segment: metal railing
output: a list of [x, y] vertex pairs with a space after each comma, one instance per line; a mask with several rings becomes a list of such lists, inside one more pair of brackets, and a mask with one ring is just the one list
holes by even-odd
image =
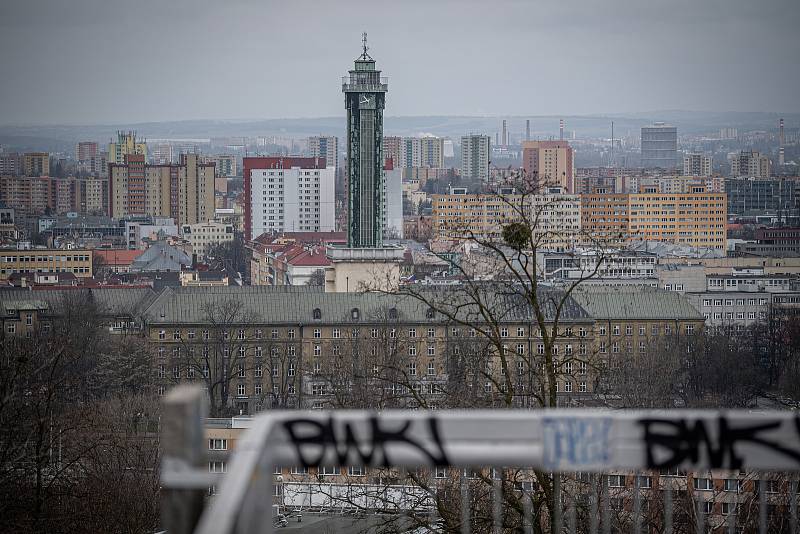
[[[679, 494], [685, 496], [689, 478], [673, 476], [688, 471], [726, 470], [761, 473], [745, 488], [738, 481], [734, 491], [749, 493], [758, 532], [798, 532], [797, 507], [797, 474], [800, 469], [800, 417], [793, 412], [701, 411], [487, 410], [465, 411], [288, 411], [260, 413], [249, 421], [231, 456], [227, 474], [208, 473], [208, 461], [226, 454], [205, 450], [206, 395], [200, 387], [179, 386], [166, 396], [163, 422], [162, 501], [163, 518], [169, 533], [240, 533], [273, 531], [274, 466], [363, 466], [367, 468], [432, 469], [458, 466], [457, 484], [461, 483], [461, 532], [470, 533], [469, 477], [460, 469], [478, 466], [565, 474], [554, 487], [553, 530], [560, 532], [611, 532], [614, 514], [627, 517], [623, 532], [673, 532], [673, 514]], [[699, 474], [690, 498], [691, 522], [698, 532], [737, 532], [736, 501], [721, 499], [722, 514], [710, 515], [707, 483]], [[493, 468], [490, 475], [479, 475], [490, 488], [493, 532], [502, 533], [504, 480]], [[438, 532], [434, 505], [409, 493], [424, 513], [431, 513], [431, 532]], [[534, 532], [529, 499], [523, 499], [522, 527], [525, 532]], [[363, 503], [352, 505], [362, 511], [371, 507], [376, 515], [386, 511], [369, 505], [369, 491], [385, 491], [388, 485], [362, 493]], [[314, 484], [285, 483], [277, 491], [279, 497], [290, 487], [299, 492], [312, 491]], [[643, 469], [661, 473], [657, 492], [650, 478], [638, 475]], [[777, 513], [785, 517], [779, 530], [770, 522]], [[770, 486], [778, 479], [785, 491], [779, 494]], [[620, 484], [633, 474], [633, 490]], [[768, 478], [762, 471], [781, 473], [781, 479]], [[206, 499], [210, 485], [218, 489], [216, 496]], [[655, 514], [660, 518], [656, 527], [646, 525]], [[328, 484], [327, 492], [341, 491]]]

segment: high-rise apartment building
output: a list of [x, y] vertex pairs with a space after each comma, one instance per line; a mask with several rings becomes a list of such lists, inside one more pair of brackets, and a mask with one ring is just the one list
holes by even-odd
[[701, 153], [692, 153], [684, 156], [683, 167], [683, 175], [688, 176], [711, 176], [712, 172], [712, 157], [709, 155]]
[[626, 194], [591, 194], [582, 196], [582, 213], [581, 218], [583, 229], [601, 241], [606, 241], [610, 244], [619, 244], [630, 240], [658, 241], [704, 248], [726, 249], [727, 206], [725, 193], [710, 193], [702, 186], [698, 186], [695, 191], [687, 193], [671, 193], [649, 192]]
[[45, 176], [49, 176], [50, 172], [49, 158], [49, 154], [45, 152], [32, 152], [23, 154], [23, 172], [25, 176], [34, 177]]
[[324, 158], [268, 156], [264, 157], [245, 157], [243, 161], [244, 191], [244, 222], [246, 239], [251, 240], [265, 233], [274, 233], [308, 231], [325, 232], [335, 230], [334, 198], [335, 168], [328, 165]]
[[573, 193], [575, 189], [574, 178], [574, 165], [573, 150], [567, 141], [527, 141], [522, 144], [523, 148], [523, 168], [526, 174], [530, 178], [536, 177], [537, 181], [546, 187], [560, 187], [565, 193]]
[[348, 141], [347, 151], [348, 165], [348, 248], [370, 248], [381, 247], [383, 242], [383, 183], [384, 161], [382, 152], [383, 114], [388, 83], [376, 68], [375, 61], [368, 53], [365, 41], [363, 52], [355, 61], [354, 67], [342, 81], [342, 89], [345, 95]]
[[444, 166], [444, 138], [430, 136], [428, 137], [423, 137], [419, 139], [420, 147], [420, 166], [430, 168], [440, 168]]
[[90, 160], [88, 159], [98, 156], [98, 143], [90, 141], [82, 141], [77, 143], [76, 148], [76, 159], [78, 162]]
[[23, 158], [20, 154], [14, 153], [2, 153], [0, 156], [0, 176], [20, 176], [23, 172]]
[[0, 177], [0, 203], [13, 208], [21, 215], [34, 216], [43, 214], [48, 211], [58, 215], [74, 212], [101, 216], [107, 212], [107, 180], [90, 178], [14, 177]]
[[395, 168], [440, 168], [444, 167], [445, 139], [433, 136], [423, 137], [396, 137], [391, 136], [383, 138], [383, 151], [385, 160], [391, 159]]
[[392, 160], [393, 166], [399, 168], [405, 167], [403, 156], [404, 152], [402, 148], [403, 138], [396, 136], [385, 136], [383, 139], [383, 155], [385, 161]]
[[731, 171], [731, 176], [736, 177], [745, 176], [749, 177], [768, 178], [771, 173], [771, 163], [768, 156], [764, 155], [757, 151], [749, 150], [751, 151], [742, 151], [733, 155], [730, 157]]
[[469, 135], [461, 137], [461, 177], [468, 179], [479, 179], [483, 181], [488, 181], [489, 177], [489, 169], [491, 149], [490, 144], [490, 137], [486, 135]]
[[109, 164], [109, 216], [120, 218], [131, 215], [148, 215], [156, 217], [172, 217], [178, 225], [193, 224], [210, 220], [214, 215], [214, 163], [201, 163], [198, 156], [193, 154], [182, 155], [180, 163], [172, 165], [147, 165], [143, 154], [127, 154], [124, 164]]
[[673, 126], [669, 126], [662, 122], [657, 122], [650, 126], [642, 127], [641, 132], [641, 167], [646, 168], [675, 169], [677, 162], [677, 128]]
[[117, 143], [111, 142], [108, 146], [108, 164], [125, 164], [125, 155], [139, 155], [144, 156], [146, 163], [147, 157], [147, 145], [143, 142], [137, 142], [136, 137], [136, 133], [131, 131], [127, 132], [117, 131]]
[[318, 157], [325, 158], [326, 165], [338, 168], [339, 164], [338, 155], [339, 155], [338, 146], [338, 138], [335, 136], [312, 136], [307, 139], [308, 145], [308, 149], [312, 157]]

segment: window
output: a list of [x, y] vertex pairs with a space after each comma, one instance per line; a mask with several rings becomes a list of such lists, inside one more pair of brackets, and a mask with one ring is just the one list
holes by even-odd
[[340, 467], [336, 466], [321, 466], [319, 469], [321, 475], [326, 476], [333, 476], [340, 475], [340, 471], [341, 471]]
[[524, 327], [518, 327], [517, 330], [517, 337], [524, 337], [525, 335], [525, 331]]
[[165, 332], [164, 330], [160, 330], [158, 334], [158, 339], [163, 340], [165, 339]]
[[227, 450], [227, 439], [215, 439], [211, 438], [213, 439], [209, 439], [209, 450]]
[[241, 340], [245, 339], [245, 330], [241, 329], [239, 329], [237, 335], [237, 339]]
[[637, 480], [639, 487], [639, 488], [646, 489], [651, 488], [652, 484], [652, 479], [648, 476], [639, 475], [637, 476]]
[[587, 391], [587, 385], [586, 381], [580, 381], [579, 384], [579, 392], [581, 392], [583, 393]]
[[246, 394], [246, 387], [244, 383], [241, 383], [237, 385], [237, 395], [240, 396], [245, 396]]
[[271, 332], [271, 339], [277, 339], [278, 337], [278, 330], [276, 329], [272, 329]]
[[600, 326], [599, 329], [599, 335], [604, 336], [606, 335], [606, 327], [604, 326]]
[[209, 463], [209, 473], [226, 473], [226, 463], [223, 461], [213, 461]]
[[432, 338], [436, 337], [435, 336], [435, 328], [428, 328], [427, 333], [427, 337]]
[[411, 338], [415, 338], [416, 336], [416, 328], [409, 328], [409, 337]]
[[685, 327], [686, 335], [689, 336], [694, 334], [694, 325], [686, 325]]
[[320, 320], [321, 318], [321, 311], [319, 308], [315, 308], [312, 313], [313, 315], [313, 319], [316, 320]]
[[721, 505], [721, 513], [724, 515], [728, 515], [732, 513], [735, 505], [732, 503], [723, 502]]
[[435, 345], [431, 344], [430, 343], [427, 347], [427, 355], [433, 357], [431, 356], [435, 356]]
[[723, 489], [727, 492], [740, 492], [742, 488], [742, 481], [737, 479], [725, 479]]
[[627, 336], [631, 336], [633, 333], [633, 326], [629, 324], [628, 323], [625, 327], [625, 335]]
[[354, 320], [358, 320], [360, 317], [360, 312], [358, 308], [354, 308], [350, 310], [351, 319]]
[[335, 327], [332, 331], [332, 337], [336, 339], [340, 338], [341, 337], [341, 333], [340, 329], [336, 328]]
[[427, 372], [428, 376], [434, 376], [436, 373], [435, 367], [435, 363], [431, 361], [431, 362], [428, 363], [427, 368]]
[[257, 329], [255, 332], [255, 338], [258, 339], [262, 339], [262, 337], [263, 333], [261, 329]]
[[713, 483], [711, 479], [707, 478], [694, 478], [694, 490], [713, 490]]
[[703, 507], [703, 513], [708, 514], [712, 514], [713, 512], [714, 502], [712, 501], [704, 501], [703, 504], [702, 509]]
[[411, 376], [416, 376], [416, 364], [415, 362], [411, 362], [408, 364], [409, 374]]
[[614, 488], [619, 488], [624, 487], [624, 475], [608, 475], [608, 486]]
[[447, 474], [447, 468], [445, 467], [436, 467], [435, 470], [434, 477], [438, 479], [442, 479], [446, 478]]
[[295, 337], [295, 331], [294, 329], [290, 329], [287, 331], [287, 335], [289, 339], [294, 339]]
[[33, 314], [31, 313], [26, 313], [25, 319], [26, 321], [26, 325], [28, 326], [32, 326], [33, 322]]
[[348, 469], [348, 475], [351, 476], [364, 476], [365, 472], [365, 470], [363, 466], [350, 466]]
[[378, 329], [376, 328], [372, 328], [371, 331], [371, 338], [373, 339], [378, 338]]
[[241, 364], [238, 367], [237, 376], [240, 378], [244, 378], [246, 375], [245, 366]]
[[566, 381], [564, 384], [564, 391], [568, 393], [572, 392], [572, 384], [570, 381]]
[[181, 368], [177, 365], [175, 365], [173, 369], [173, 378], [175, 379], [179, 379], [181, 374], [180, 369]]
[[501, 337], [506, 338], [504, 337], [508, 337], [508, 328], [506, 327], [502, 327], [500, 333]]

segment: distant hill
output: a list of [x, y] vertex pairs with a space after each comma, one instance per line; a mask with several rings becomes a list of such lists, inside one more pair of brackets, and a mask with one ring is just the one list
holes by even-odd
[[[568, 138], [574, 129], [578, 136], [610, 137], [610, 122], [614, 121], [616, 135], [620, 137], [625, 135], [638, 136], [639, 128], [654, 121], [665, 121], [678, 127], [680, 134], [711, 134], [723, 127], [735, 127], [741, 130], [775, 130], [779, 116], [785, 118], [787, 128], [796, 128], [800, 123], [800, 114], [786, 114], [755, 112], [700, 112], [673, 110], [635, 113], [573, 116], [509, 116], [505, 117], [445, 116], [385, 117], [385, 135], [411, 135], [430, 134], [455, 138], [468, 133], [484, 133], [492, 136], [501, 129], [502, 120], [507, 119], [509, 131], [518, 136], [525, 132], [525, 119], [531, 119], [532, 138], [556, 137], [559, 131], [559, 120], [564, 117]], [[345, 117], [338, 117], [250, 120], [196, 120], [126, 124], [90, 125], [0, 126], [0, 144], [9, 151], [40, 150], [71, 152], [77, 140], [94, 140], [104, 143], [110, 141], [118, 130], [135, 130], [142, 138], [208, 138], [269, 136], [298, 137], [321, 134], [343, 136], [345, 129]]]

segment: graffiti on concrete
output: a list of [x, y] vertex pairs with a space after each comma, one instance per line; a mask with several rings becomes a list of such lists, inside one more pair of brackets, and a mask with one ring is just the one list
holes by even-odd
[[339, 464], [355, 466], [354, 457], [363, 465], [388, 467], [393, 464], [386, 450], [388, 445], [405, 445], [420, 453], [420, 463], [441, 466], [449, 465], [449, 460], [442, 446], [442, 441], [439, 430], [439, 423], [436, 417], [426, 417], [423, 425], [427, 430], [427, 440], [411, 434], [412, 424], [416, 422], [415, 428], [418, 432], [420, 422], [417, 418], [399, 421], [381, 419], [374, 414], [367, 418], [368, 435], [358, 435], [354, 423], [349, 421], [338, 421], [332, 416], [325, 420], [303, 418], [284, 421], [283, 426], [287, 432], [301, 462], [304, 467], [318, 466], [324, 459], [327, 452], [332, 451]]

